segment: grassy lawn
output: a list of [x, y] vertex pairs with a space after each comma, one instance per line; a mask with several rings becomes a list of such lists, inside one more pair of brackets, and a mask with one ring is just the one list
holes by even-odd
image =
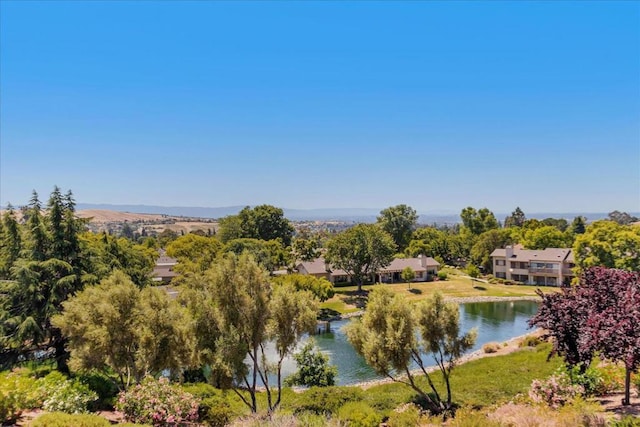
[[[558, 292], [560, 288], [529, 285], [511, 285], [493, 284], [477, 281], [465, 276], [455, 275], [450, 275], [446, 281], [442, 281], [411, 283], [410, 289], [408, 283], [400, 283], [377, 285], [364, 285], [362, 290], [369, 291], [375, 286], [385, 286], [397, 293], [401, 294], [409, 300], [416, 301], [423, 299], [437, 291], [441, 292], [446, 297], [456, 298], [465, 297], [525, 297], [536, 296], [536, 290], [540, 289], [545, 293]], [[329, 308], [343, 314], [359, 310], [356, 306], [358, 302], [356, 297], [357, 286], [335, 287], [336, 296], [321, 304], [321, 308]]]
[[[506, 355], [484, 358], [465, 363], [455, 368], [451, 380], [453, 400], [460, 405], [473, 407], [478, 409], [512, 400], [518, 393], [527, 393], [533, 379], [549, 377], [562, 363], [557, 356], [546, 362], [550, 349], [550, 344], [543, 344], [533, 348], [529, 347]], [[302, 406], [324, 404], [326, 409], [331, 410], [329, 402], [351, 389], [355, 395], [350, 399], [363, 401], [383, 415], [388, 416], [393, 409], [416, 398], [416, 392], [406, 385], [397, 383], [387, 383], [362, 390], [346, 387], [334, 387], [325, 390], [327, 395], [322, 397], [327, 402], [317, 403], [319, 390], [312, 392], [308, 391], [292, 397], [293, 399], [284, 401], [284, 408], [293, 409], [302, 402], [307, 402]], [[431, 375], [439, 391], [446, 393], [438, 371]], [[427, 390], [428, 386], [424, 377], [419, 377], [418, 382], [423, 389]]]

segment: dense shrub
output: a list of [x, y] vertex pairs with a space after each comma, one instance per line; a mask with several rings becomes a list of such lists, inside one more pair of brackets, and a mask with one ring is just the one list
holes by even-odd
[[387, 425], [390, 427], [412, 427], [420, 425], [421, 411], [415, 404], [410, 403], [403, 405], [392, 412], [387, 421]]
[[519, 346], [520, 348], [527, 347], [535, 347], [542, 343], [542, 339], [538, 336], [534, 335], [529, 335], [525, 337], [519, 342]]
[[197, 421], [199, 404], [198, 400], [178, 386], [171, 385], [166, 378], [155, 379], [148, 377], [139, 384], [125, 392], [120, 393], [116, 408], [124, 413], [126, 419], [131, 422], [152, 424], [156, 426], [178, 426]]
[[448, 277], [448, 273], [445, 271], [439, 271], [437, 274], [438, 279], [442, 281], [446, 281]]
[[338, 417], [339, 419], [347, 422], [350, 427], [378, 427], [382, 420], [382, 417], [372, 408], [364, 402], [349, 402], [338, 409]]
[[584, 387], [572, 384], [571, 379], [566, 372], [558, 372], [545, 380], [533, 380], [529, 392], [529, 396], [534, 403], [544, 403], [554, 409], [557, 409], [570, 401], [577, 396], [584, 393]]
[[42, 407], [44, 410], [52, 412], [63, 412], [71, 414], [86, 412], [89, 405], [98, 399], [97, 393], [93, 391], [79, 380], [69, 379], [64, 375], [57, 371], [53, 371], [44, 377], [37, 380], [35, 384], [38, 402], [36, 403], [36, 407]]
[[220, 390], [209, 384], [205, 383], [190, 383], [182, 385], [182, 389], [186, 392], [190, 394], [199, 399], [202, 399], [210, 397], [217, 396]]
[[0, 373], [0, 423], [10, 422], [16, 420], [24, 409], [28, 409], [36, 406], [37, 396], [35, 392], [35, 379], [29, 377], [18, 371]]
[[354, 387], [313, 387], [296, 396], [291, 403], [291, 407], [295, 413], [304, 412], [311, 412], [317, 414], [323, 414], [336, 413], [340, 407], [349, 402], [360, 401], [363, 397], [363, 393], [361, 389]]
[[110, 427], [110, 422], [106, 419], [97, 415], [85, 414], [76, 414], [72, 415], [66, 413], [55, 412], [51, 413], [43, 414], [29, 423], [29, 427]]
[[98, 399], [94, 405], [90, 405], [90, 409], [111, 409], [115, 404], [116, 397], [118, 394], [119, 390], [115, 382], [110, 378], [104, 374], [96, 371], [88, 373], [78, 376], [78, 379], [89, 387], [93, 391], [97, 393]]
[[298, 369], [294, 374], [286, 378], [285, 384], [289, 386], [295, 385], [311, 387], [316, 386], [322, 387], [334, 385], [337, 374], [337, 369], [334, 365], [329, 365], [329, 358], [320, 351], [315, 345], [314, 341], [309, 340], [300, 351], [295, 353], [293, 357], [297, 363]]
[[494, 342], [485, 343], [482, 347], [483, 352], [487, 354], [494, 353], [496, 353], [501, 347], [500, 343]]
[[624, 389], [625, 374], [624, 367], [609, 363], [601, 363], [596, 368], [601, 378], [598, 389], [596, 391], [596, 395], [605, 395]]
[[599, 370], [593, 367], [589, 367], [584, 372], [580, 372], [580, 370], [577, 366], [572, 368], [568, 368], [567, 371], [572, 384], [577, 385], [582, 387], [584, 391], [583, 394], [586, 396], [591, 396], [599, 394], [602, 389], [603, 378]]

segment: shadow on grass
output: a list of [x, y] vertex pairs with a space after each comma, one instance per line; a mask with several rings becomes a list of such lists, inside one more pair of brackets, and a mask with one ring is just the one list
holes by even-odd
[[477, 286], [472, 287], [475, 289], [485, 291], [487, 290], [487, 288], [483, 286], [475, 285]]
[[359, 294], [355, 291], [354, 293], [343, 298], [343, 302], [349, 305], [352, 305], [360, 309], [365, 308], [368, 298], [368, 293], [363, 293]]
[[335, 318], [341, 315], [341, 313], [335, 310], [328, 308], [321, 308], [317, 318], [320, 320], [326, 320]]
[[423, 293], [423, 291], [419, 289], [411, 288], [413, 289], [409, 289], [409, 292], [413, 294], [417, 294], [418, 295]]

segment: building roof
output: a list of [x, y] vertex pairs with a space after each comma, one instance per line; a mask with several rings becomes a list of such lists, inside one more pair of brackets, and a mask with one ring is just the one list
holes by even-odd
[[156, 265], [153, 270], [152, 275], [153, 280], [159, 280], [171, 278], [176, 277], [177, 273], [173, 271], [173, 265]]
[[161, 255], [156, 261], [156, 265], [159, 266], [169, 265], [173, 265], [177, 264], [177, 259], [165, 255]]
[[440, 265], [436, 260], [430, 257], [426, 257], [426, 268], [422, 266], [421, 258], [398, 258], [393, 260], [389, 265], [379, 270], [383, 273], [389, 272], [402, 271], [407, 267], [411, 267], [416, 272], [422, 271], [426, 271], [430, 267], [436, 267]]
[[[533, 261], [562, 262], [560, 261], [574, 263], [574, 257], [572, 249], [568, 248], [548, 248], [541, 250], [531, 250], [521, 249], [521, 247], [517, 246], [513, 248], [513, 255], [508, 259], [512, 261], [529, 262]], [[506, 248], [495, 249], [491, 254], [491, 257], [501, 257], [506, 258]]]
[[[438, 267], [440, 264], [434, 259], [430, 257], [425, 257], [426, 264], [427, 268], [422, 266], [421, 258], [403, 258], [395, 259], [387, 266], [378, 270], [382, 273], [400, 271], [407, 267], [411, 267], [415, 271], [426, 271], [426, 269], [432, 267]], [[334, 268], [326, 263], [325, 258], [318, 258], [312, 261], [305, 261], [298, 263], [297, 268], [299, 271], [303, 267], [307, 274], [316, 275], [329, 273], [332, 276], [343, 276], [347, 275], [347, 272], [343, 270]]]

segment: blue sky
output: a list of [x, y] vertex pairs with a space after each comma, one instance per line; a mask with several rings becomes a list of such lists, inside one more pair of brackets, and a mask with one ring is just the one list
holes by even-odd
[[0, 203], [24, 204], [35, 188], [45, 200], [54, 185], [73, 190], [79, 202], [211, 207], [267, 203], [289, 208], [384, 207], [406, 202], [420, 211], [457, 210], [469, 205], [508, 213], [518, 205], [526, 212], [577, 212], [640, 211], [640, 2], [295, 2], [33, 2], [1, 1], [0, 6]]

